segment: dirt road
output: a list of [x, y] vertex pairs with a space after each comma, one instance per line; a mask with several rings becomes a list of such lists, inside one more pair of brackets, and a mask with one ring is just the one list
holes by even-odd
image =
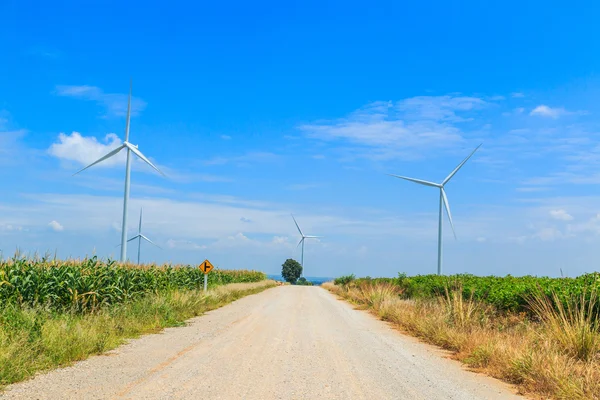
[[463, 370], [459, 363], [441, 357], [441, 352], [402, 335], [363, 311], [358, 311], [320, 287], [283, 286], [250, 296], [191, 320], [189, 326], [169, 329], [160, 334], [144, 336], [104, 356], [97, 356], [69, 367], [38, 376], [32, 380], [11, 386], [0, 397], [8, 399], [245, 399], [411, 399], [516, 399], [508, 387], [495, 380]]

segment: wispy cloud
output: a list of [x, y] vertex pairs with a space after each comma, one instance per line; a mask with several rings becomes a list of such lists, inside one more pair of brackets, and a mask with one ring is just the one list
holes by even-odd
[[525, 94], [521, 92], [513, 92], [512, 94], [511, 92], [511, 97], [516, 98], [524, 98], [525, 96]]
[[416, 149], [450, 147], [465, 141], [458, 124], [474, 120], [472, 112], [486, 107], [488, 103], [481, 98], [473, 97], [446, 95], [448, 96], [419, 96], [396, 102], [377, 101], [369, 104], [342, 119], [305, 124], [298, 127], [308, 137], [330, 142], [335, 141], [361, 146], [368, 157], [384, 159], [396, 156], [413, 157]]
[[45, 58], [49, 59], [53, 59], [55, 60], [61, 57], [62, 53], [59, 51], [57, 49], [45, 46], [35, 46], [30, 48], [26, 52], [27, 54]]
[[[70, 97], [84, 100], [93, 101], [105, 108], [108, 116], [125, 116], [127, 111], [128, 94], [105, 93], [99, 87], [84, 85], [78, 86], [60, 85], [56, 85], [56, 94], [60, 96]], [[146, 108], [146, 102], [138, 98], [132, 96], [131, 113], [134, 117]]]
[[565, 221], [569, 221], [573, 220], [573, 216], [572, 216], [563, 209], [559, 209], [557, 210], [551, 210], [550, 213], [551, 217], [557, 220]]
[[236, 164], [239, 166], [246, 166], [250, 165], [254, 163], [265, 162], [271, 162], [279, 160], [281, 157], [275, 153], [269, 152], [250, 152], [243, 155], [238, 156], [224, 157], [217, 157], [203, 161], [203, 164], [208, 165], [215, 165]]
[[320, 183], [304, 183], [302, 184], [293, 184], [286, 186], [287, 191], [288, 190], [296, 191], [307, 190], [321, 187], [324, 185]]
[[21, 158], [11, 157], [8, 156], [15, 154], [19, 147], [19, 143], [23, 137], [27, 134], [27, 130], [23, 129], [18, 129], [15, 125], [11, 123], [10, 113], [5, 110], [0, 110], [0, 164], [6, 165], [18, 162]]

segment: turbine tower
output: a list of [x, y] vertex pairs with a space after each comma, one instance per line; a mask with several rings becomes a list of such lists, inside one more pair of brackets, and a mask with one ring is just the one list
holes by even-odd
[[138, 266], [140, 264], [141, 244], [141, 240], [143, 239], [159, 248], [162, 248], [156, 244], [144, 235], [142, 233], [142, 208], [140, 211], [139, 229], [137, 235], [129, 239], [127, 242], [134, 241], [132, 240], [138, 239], [138, 253], [137, 262]]
[[296, 248], [301, 244], [302, 244], [301, 257], [301, 266], [303, 267], [304, 246], [304, 243], [305, 239], [315, 238], [319, 238], [323, 236], [304, 235], [292, 213], [292, 217], [299, 232], [301, 236], [301, 238]]
[[418, 179], [390, 174], [387, 175], [424, 185], [439, 188], [440, 192], [439, 213], [438, 238], [438, 258], [437, 271], [438, 275], [442, 275], [442, 229], [443, 211], [442, 209], [443, 205], [446, 210], [455, 239], [456, 239], [456, 236], [452, 220], [449, 204], [444, 187], [450, 180], [460, 169], [479, 148], [483, 144], [481, 144], [472, 151], [470, 155], [465, 158], [440, 184]]
[[131, 103], [132, 82], [130, 80], [130, 88], [128, 100], [128, 105], [126, 121], [125, 139], [122, 145], [107, 154], [96, 161], [75, 173], [74, 175], [76, 175], [92, 166], [112, 157], [119, 153], [121, 150], [126, 149], [127, 155], [126, 161], [125, 182], [124, 194], [123, 211], [122, 229], [121, 236], [121, 253], [120, 262], [126, 262], [127, 246], [127, 207], [130, 190], [131, 158], [131, 153], [133, 153], [162, 175], [167, 176], [153, 164], [138, 150], [138, 146], [134, 145], [129, 142]]

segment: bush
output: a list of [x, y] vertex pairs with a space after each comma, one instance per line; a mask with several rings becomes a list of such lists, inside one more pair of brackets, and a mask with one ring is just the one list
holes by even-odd
[[355, 275], [353, 274], [349, 274], [351, 275], [342, 276], [334, 280], [334, 284], [337, 285], [342, 286], [347, 285], [356, 279]]
[[296, 285], [311, 286], [313, 286], [313, 283], [310, 281], [309, 281], [305, 279], [307, 278], [301, 277], [297, 280]]

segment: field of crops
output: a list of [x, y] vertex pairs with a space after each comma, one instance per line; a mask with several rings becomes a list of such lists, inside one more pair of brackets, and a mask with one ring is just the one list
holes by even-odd
[[341, 277], [336, 280], [336, 284], [347, 284], [351, 282], [356, 285], [372, 283], [392, 283], [401, 289], [402, 297], [409, 298], [431, 298], [445, 295], [447, 289], [452, 290], [461, 289], [465, 298], [472, 298], [477, 301], [493, 305], [499, 310], [515, 312], [529, 312], [529, 298], [540, 291], [549, 296], [556, 294], [558, 298], [564, 300], [578, 298], [583, 294], [589, 296], [593, 291], [600, 295], [600, 273], [590, 273], [574, 278], [557, 278], [526, 276], [519, 277], [509, 276], [502, 277], [490, 276], [483, 277], [466, 274], [461, 274], [448, 276], [428, 275], [420, 275], [408, 277], [401, 273], [397, 278], [363, 278], [355, 279], [351, 276]]
[[[178, 289], [197, 289], [202, 287], [204, 275], [197, 267], [177, 265], [151, 266], [120, 265], [112, 261], [104, 262], [95, 257], [81, 261], [52, 261], [17, 259], [0, 262], [0, 306], [13, 305], [36, 307], [41, 306], [58, 310], [71, 309], [82, 311], [94, 310], [106, 305], [113, 305], [141, 297], [145, 294]], [[214, 269], [208, 276], [208, 285], [213, 286], [231, 283], [256, 282], [266, 279], [266, 274], [257, 271], [235, 270], [231, 271]]]

